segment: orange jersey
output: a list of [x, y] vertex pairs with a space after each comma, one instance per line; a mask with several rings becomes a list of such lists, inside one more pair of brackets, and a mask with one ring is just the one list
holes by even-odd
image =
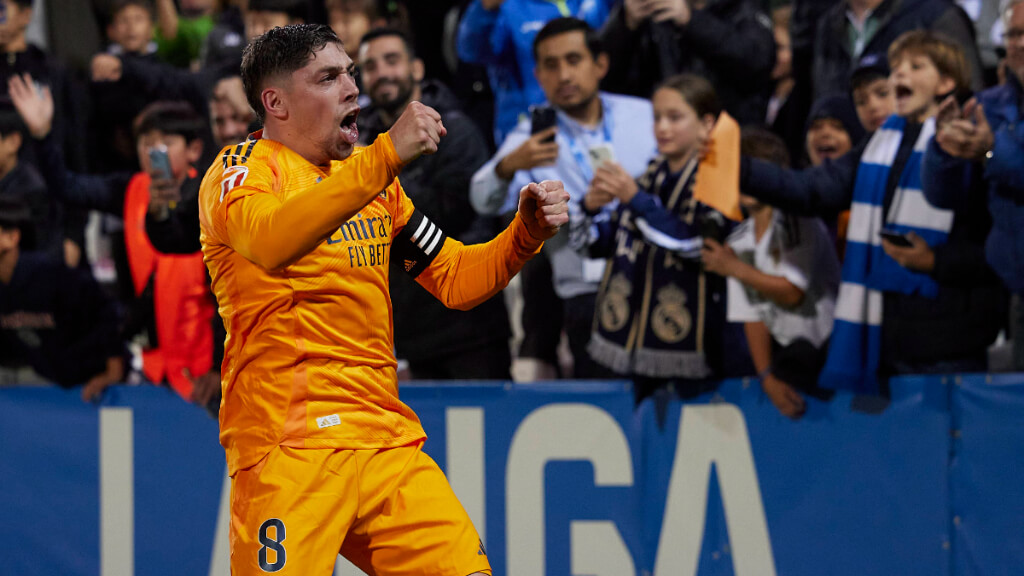
[[314, 166], [289, 148], [258, 133], [244, 143], [228, 147], [206, 173], [200, 191], [201, 243], [227, 332], [222, 373], [221, 442], [226, 448], [230, 474], [253, 465], [274, 447], [370, 449], [409, 445], [426, 437], [417, 417], [398, 397], [388, 278], [393, 249], [422, 285], [452, 307], [472, 306], [498, 292], [539, 247], [519, 219], [492, 242], [468, 247], [448, 238], [416, 210], [395, 177], [402, 165], [386, 132], [372, 145], [326, 167]]

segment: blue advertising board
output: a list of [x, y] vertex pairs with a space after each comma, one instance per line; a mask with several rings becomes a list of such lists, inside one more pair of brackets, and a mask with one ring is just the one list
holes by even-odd
[[[890, 402], [840, 395], [827, 402], [809, 400], [807, 414], [796, 423], [780, 415], [753, 382], [733, 379], [695, 402], [648, 400], [634, 411], [631, 387], [621, 382], [486, 383], [403, 386], [403, 399], [417, 411], [429, 436], [425, 449], [441, 466], [484, 539], [495, 574], [601, 576], [829, 575], [963, 575], [1012, 573], [1024, 563], [1024, 458], [1024, 376], [913, 377], [895, 381]], [[161, 387], [127, 386], [111, 388], [100, 405], [83, 404], [76, 391], [42, 388], [0, 389], [0, 506], [7, 512], [0, 538], [9, 544], [2, 572], [21, 575], [228, 574], [228, 481], [215, 421]], [[359, 573], [340, 562], [336, 575]]]

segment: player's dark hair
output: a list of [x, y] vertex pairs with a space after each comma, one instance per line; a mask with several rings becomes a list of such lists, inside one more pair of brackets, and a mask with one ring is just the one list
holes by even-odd
[[784, 167], [790, 167], [790, 156], [785, 143], [780, 137], [766, 128], [758, 126], [744, 126], [741, 135], [740, 150], [742, 155], [760, 159]]
[[10, 0], [12, 3], [17, 4], [20, 8], [24, 9], [33, 8], [33, 0]]
[[549, 21], [535, 36], [532, 47], [534, 59], [538, 59], [538, 46], [547, 39], [567, 33], [579, 31], [584, 32], [585, 42], [592, 58], [596, 59], [598, 55], [605, 52], [603, 44], [597, 31], [584, 21], [573, 17], [561, 17]]
[[27, 128], [19, 113], [13, 107], [7, 106], [0, 106], [0, 136], [5, 137], [13, 133], [19, 133], [24, 137], [27, 131]]
[[261, 99], [262, 91], [269, 80], [282, 75], [288, 75], [306, 65], [315, 52], [322, 50], [327, 44], [332, 43], [342, 47], [341, 41], [330, 27], [322, 24], [296, 24], [272, 29], [252, 41], [244, 50], [241, 68], [241, 75], [247, 99], [260, 121], [264, 121], [266, 112]]
[[188, 103], [181, 101], [157, 101], [146, 106], [135, 119], [134, 126], [134, 133], [136, 140], [143, 134], [155, 131], [182, 136], [188, 143], [201, 138], [206, 127], [205, 121]]
[[721, 112], [722, 108], [716, 92], [710, 82], [701, 76], [685, 73], [672, 76], [666, 79], [656, 87], [655, 92], [661, 89], [670, 89], [679, 93], [685, 102], [691, 106], [699, 117], [711, 115], [717, 118]]
[[361, 45], [369, 42], [378, 38], [393, 37], [399, 38], [402, 42], [410, 60], [416, 59], [415, 51], [410, 37], [405, 33], [397, 28], [385, 27], [378, 27], [372, 29], [362, 36]]
[[290, 20], [301, 20], [304, 22], [308, 20], [309, 12], [308, 2], [304, 0], [249, 0], [247, 10], [251, 12], [264, 12], [285, 13]]

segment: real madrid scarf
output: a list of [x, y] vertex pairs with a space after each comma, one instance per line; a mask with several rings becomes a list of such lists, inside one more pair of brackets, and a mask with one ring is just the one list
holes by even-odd
[[[705, 341], [721, 331], [714, 324], [720, 314], [713, 314], [709, 305], [715, 286], [707, 277], [698, 260], [685, 257], [645, 240], [644, 221], [626, 205], [620, 205], [613, 218], [619, 223], [615, 231], [614, 253], [610, 258], [597, 298], [593, 330], [588, 352], [599, 363], [620, 374], [653, 377], [703, 379], [711, 375], [705, 351]], [[700, 211], [709, 209], [693, 201], [691, 189], [697, 161], [692, 162], [679, 174], [670, 174], [666, 162], [659, 158], [652, 163], [648, 171], [639, 181], [641, 190], [657, 197], [659, 204], [682, 223], [683, 237], [675, 240], [700, 239], [698, 220]]]
[[897, 292], [934, 298], [938, 292], [938, 284], [928, 275], [903, 268], [884, 252], [878, 232], [884, 228], [904, 234], [914, 232], [932, 246], [944, 243], [953, 224], [953, 212], [935, 208], [927, 202], [921, 190], [921, 166], [924, 151], [935, 130], [933, 118], [926, 121], [902, 172], [887, 214], [882, 214], [889, 174], [903, 138], [906, 119], [893, 115], [872, 137], [863, 153], [855, 181], [844, 263], [828, 360], [820, 378], [821, 387], [843, 389], [865, 394], [879, 393], [878, 371], [881, 350], [882, 292]]

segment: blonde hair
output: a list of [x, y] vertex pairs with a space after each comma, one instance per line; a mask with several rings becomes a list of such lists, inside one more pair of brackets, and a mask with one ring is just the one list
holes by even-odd
[[935, 66], [941, 75], [953, 80], [955, 84], [955, 93], [962, 93], [969, 90], [970, 76], [970, 69], [961, 47], [957, 42], [942, 34], [929, 30], [914, 30], [902, 34], [890, 44], [888, 51], [888, 58], [891, 71], [896, 68], [900, 60], [909, 55], [921, 55], [927, 57]]

